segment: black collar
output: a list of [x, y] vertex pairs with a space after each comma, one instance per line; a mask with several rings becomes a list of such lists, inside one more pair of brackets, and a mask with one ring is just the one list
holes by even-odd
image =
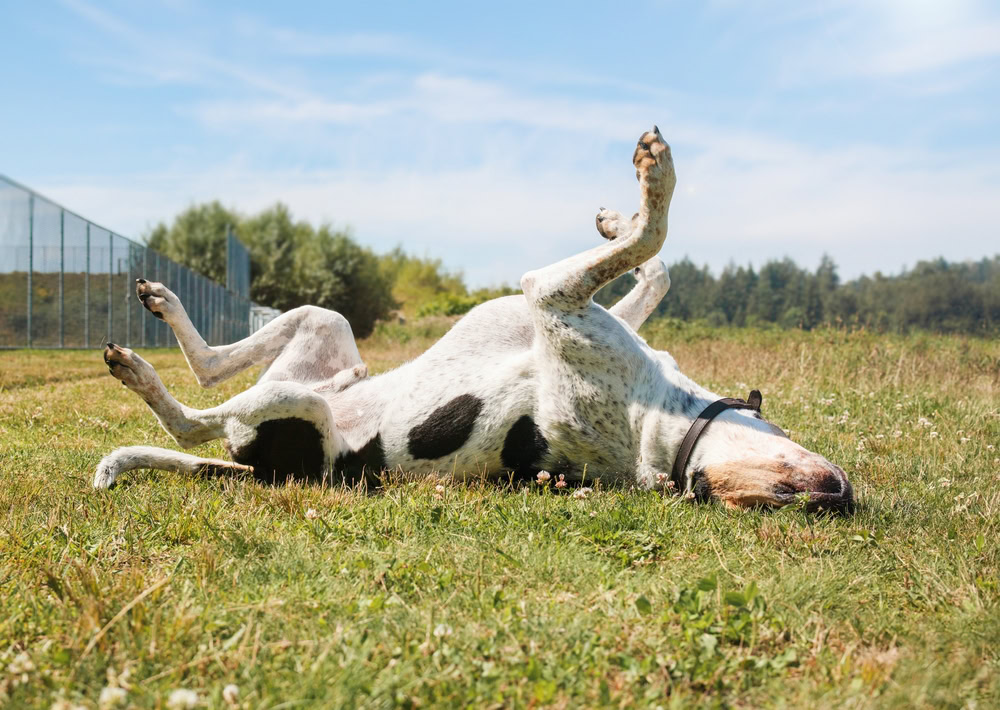
[[760, 412], [762, 397], [759, 390], [754, 389], [750, 393], [747, 400], [732, 398], [722, 398], [710, 404], [699, 414], [690, 427], [680, 445], [671, 473], [671, 480], [677, 493], [683, 494], [687, 492], [688, 483], [685, 479], [685, 472], [691, 455], [700, 437], [713, 419], [722, 412], [728, 409], [751, 409]]

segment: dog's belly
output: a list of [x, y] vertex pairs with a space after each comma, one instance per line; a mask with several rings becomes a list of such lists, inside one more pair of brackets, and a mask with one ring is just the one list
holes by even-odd
[[386, 467], [414, 473], [439, 473], [458, 477], [529, 478], [543, 469], [575, 481], [584, 476], [626, 479], [634, 474], [632, 436], [626, 401], [621, 388], [579, 387], [573, 393], [540, 377], [537, 351], [528, 350], [497, 357], [469, 358], [460, 369], [453, 367], [446, 376], [431, 377], [431, 372], [442, 372], [432, 367], [405, 395], [401, 392], [386, 410], [378, 436]]
[[495, 476], [509, 469], [520, 476], [535, 475], [547, 448], [535, 422], [537, 379], [531, 350], [513, 352], [468, 354], [459, 362], [437, 362], [431, 358], [408, 373], [406, 390], [401, 386], [384, 413], [379, 432], [387, 465], [407, 472], [452, 474], [456, 476]]
[[[522, 296], [492, 301], [473, 310], [430, 350], [403, 367], [354, 386], [338, 397], [336, 421], [353, 448], [337, 466], [338, 470], [378, 466], [416, 473], [438, 473], [459, 476], [533, 476], [542, 469], [574, 479], [596, 476], [626, 480], [636, 472], [638, 439], [628, 403], [634, 400], [637, 362], [644, 361], [634, 335], [602, 308], [588, 316], [598, 325], [583, 333], [579, 321], [563, 324], [581, 336], [577, 345], [556, 352], [535, 342], [535, 326]], [[378, 422], [361, 433], [350, 422], [355, 411]]]

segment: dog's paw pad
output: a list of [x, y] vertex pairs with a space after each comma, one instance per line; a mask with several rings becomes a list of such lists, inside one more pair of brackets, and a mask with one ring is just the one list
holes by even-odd
[[662, 174], [674, 174], [670, 149], [655, 125], [652, 130], [645, 132], [639, 140], [632, 159], [637, 171], [637, 178], [642, 179], [643, 174], [652, 177]]
[[138, 389], [148, 384], [154, 383], [157, 379], [155, 371], [149, 364], [130, 349], [108, 342], [103, 352], [103, 359], [108, 368], [110, 374], [131, 389]]
[[139, 277], [136, 281], [136, 294], [143, 306], [155, 316], [161, 319], [165, 318], [175, 306], [179, 306], [180, 302], [174, 294], [161, 283], [148, 281]]
[[597, 229], [603, 238], [610, 240], [614, 240], [622, 236], [626, 236], [631, 229], [632, 221], [627, 219], [619, 212], [612, 210], [601, 208], [595, 219]]

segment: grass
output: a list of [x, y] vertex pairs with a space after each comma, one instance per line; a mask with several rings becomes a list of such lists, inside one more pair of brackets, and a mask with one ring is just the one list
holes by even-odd
[[[221, 691], [235, 683], [242, 707], [877, 707], [994, 707], [1000, 704], [1000, 343], [923, 334], [905, 337], [839, 332], [712, 330], [666, 323], [647, 329], [651, 343], [670, 349], [686, 372], [721, 393], [743, 396], [752, 385], [763, 390], [765, 413], [806, 446], [841, 464], [851, 475], [860, 504], [852, 517], [815, 517], [796, 510], [735, 512], [634, 491], [599, 490], [582, 500], [539, 486], [516, 489], [486, 484], [390, 481], [378, 492], [299, 486], [268, 488], [252, 482], [136, 472], [113, 491], [93, 492], [89, 483], [98, 458], [120, 444], [172, 445], [139, 400], [107, 375], [98, 352], [0, 352], [0, 703], [19, 708], [96, 707], [105, 687], [124, 689], [123, 707], [164, 707], [172, 690], [195, 690], [203, 707], [228, 707]], [[380, 371], [418, 353], [448, 326], [444, 320], [410, 326], [385, 326], [361, 346], [366, 362]], [[200, 390], [177, 351], [145, 351], [173, 393], [194, 406], [210, 406], [250, 385], [252, 372], [212, 390]], [[216, 443], [201, 451], [221, 455]]]

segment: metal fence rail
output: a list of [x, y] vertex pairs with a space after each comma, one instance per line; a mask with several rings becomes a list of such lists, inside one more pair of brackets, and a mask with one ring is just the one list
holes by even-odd
[[102, 228], [0, 174], [0, 348], [87, 348], [109, 341], [132, 346], [176, 346], [172, 331], [165, 323], [144, 311], [134, 292], [136, 277], [165, 283], [186, 305], [192, 320], [209, 345], [228, 343], [245, 337], [250, 333], [249, 256], [245, 248], [230, 234], [227, 243], [230, 290], [140, 244]]

